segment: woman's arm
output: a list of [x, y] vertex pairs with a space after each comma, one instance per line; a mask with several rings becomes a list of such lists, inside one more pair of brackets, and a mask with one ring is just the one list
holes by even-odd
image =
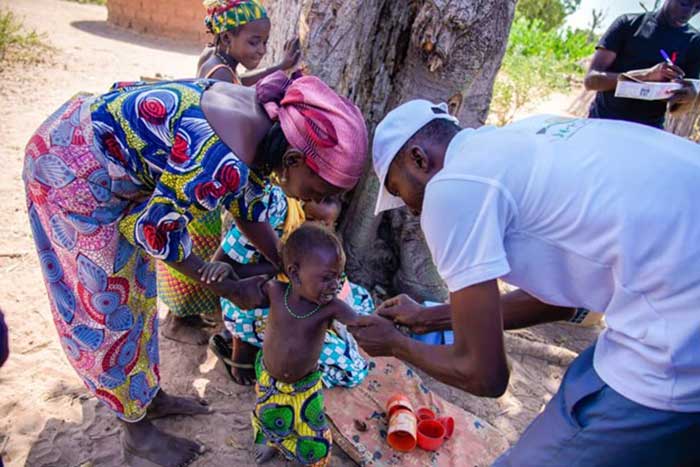
[[271, 225], [267, 222], [252, 222], [236, 217], [235, 222], [238, 228], [263, 256], [279, 271], [282, 269], [282, 264], [280, 254], [279, 254], [281, 243], [277, 235]]
[[168, 262], [167, 264], [174, 269], [192, 279], [197, 281], [202, 285], [221, 297], [227, 298], [238, 306], [243, 309], [250, 309], [259, 308], [267, 304], [267, 297], [262, 292], [261, 287], [268, 279], [263, 276], [256, 276], [251, 278], [240, 280], [235, 280], [231, 278], [227, 278], [219, 282], [206, 283], [201, 281], [201, 273], [206, 263], [195, 254], [191, 254], [185, 260], [178, 262]]
[[279, 273], [279, 269], [263, 259], [261, 262], [245, 264], [237, 263], [234, 266], [234, 270], [239, 277], [244, 278], [261, 275], [268, 276], [274, 276]]
[[240, 278], [245, 278], [260, 275], [273, 276], [280, 272], [278, 268], [274, 266], [269, 262], [263, 259], [256, 263], [252, 263], [244, 264], [236, 261], [225, 252], [222, 246], [219, 247], [211, 258], [211, 262], [220, 261], [231, 265], [236, 275]]

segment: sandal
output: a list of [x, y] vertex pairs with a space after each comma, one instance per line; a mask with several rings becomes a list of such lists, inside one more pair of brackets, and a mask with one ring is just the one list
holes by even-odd
[[212, 335], [209, 341], [209, 347], [217, 358], [224, 364], [227, 373], [229, 377], [234, 383], [245, 386], [249, 386], [253, 383], [246, 383], [239, 377], [233, 374], [232, 369], [235, 368], [239, 370], [254, 370], [255, 366], [251, 363], [244, 363], [234, 362], [230, 357], [232, 354], [232, 348], [228, 340], [220, 333]]
[[216, 356], [225, 364], [230, 365], [233, 363], [230, 358], [232, 354], [232, 348], [227, 339], [220, 333], [215, 333], [210, 337], [209, 342], [209, 347]]
[[202, 315], [200, 315], [200, 319], [202, 323], [202, 327], [207, 328], [214, 328], [218, 326], [219, 322], [215, 319]]

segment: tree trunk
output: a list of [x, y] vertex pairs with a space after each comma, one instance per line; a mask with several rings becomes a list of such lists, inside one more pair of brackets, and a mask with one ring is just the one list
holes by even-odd
[[[502, 60], [515, 7], [515, 0], [265, 0], [273, 25], [267, 60], [271, 63], [280, 60], [284, 41], [299, 31], [304, 51], [304, 60], [310, 72], [320, 77], [339, 93], [347, 96], [359, 106], [366, 118], [371, 135], [376, 125], [387, 112], [408, 99], [423, 98], [433, 101], [448, 101], [464, 127], [477, 127], [485, 122], [491, 97], [493, 82]], [[347, 271], [352, 280], [378, 291], [377, 285], [389, 293], [406, 292], [418, 299], [445, 300], [447, 291], [434, 266], [420, 229], [419, 220], [403, 209], [377, 216], [373, 215], [378, 182], [369, 163], [365, 176], [351, 195], [340, 226], [348, 256]]]
[[666, 130], [684, 138], [688, 138], [696, 142], [700, 142], [700, 100], [696, 100], [685, 113], [667, 113], [667, 117], [665, 126]]

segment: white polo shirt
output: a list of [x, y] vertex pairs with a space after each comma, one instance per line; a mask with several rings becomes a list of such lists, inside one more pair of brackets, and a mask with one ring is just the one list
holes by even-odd
[[421, 224], [438, 270], [452, 292], [499, 277], [545, 302], [560, 306], [583, 307], [606, 313], [607, 328], [599, 336], [594, 359], [595, 370], [610, 387], [639, 404], [658, 409], [687, 412], [700, 411], [700, 146], [662, 131], [627, 122], [538, 116], [501, 128], [488, 127], [460, 132], [449, 145], [444, 168], [431, 180], [426, 189]]

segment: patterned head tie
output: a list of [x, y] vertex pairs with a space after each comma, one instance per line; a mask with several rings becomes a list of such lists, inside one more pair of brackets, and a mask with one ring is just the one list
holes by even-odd
[[278, 71], [260, 80], [256, 85], [257, 100], [263, 105], [270, 118], [274, 121], [279, 121], [283, 132], [290, 145], [304, 154], [307, 165], [324, 180], [335, 186], [345, 190], [351, 189], [356, 185], [363, 173], [368, 153], [367, 144], [367, 130], [364, 119], [358, 107], [344, 97], [340, 96], [321, 80], [314, 76], [305, 76], [288, 78], [285, 73]]
[[223, 32], [234, 29], [238, 27], [254, 21], [268, 18], [267, 11], [259, 0], [204, 0], [203, 4], [207, 11], [207, 15], [205, 18], [205, 24], [211, 33], [217, 35]]

